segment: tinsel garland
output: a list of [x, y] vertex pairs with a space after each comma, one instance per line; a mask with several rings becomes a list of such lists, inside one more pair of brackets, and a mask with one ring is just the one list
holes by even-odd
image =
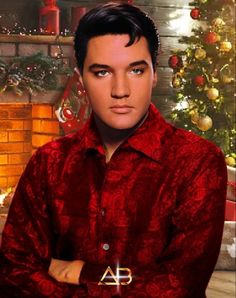
[[35, 95], [39, 92], [43, 92], [57, 88], [57, 74], [61, 73], [65, 73], [69, 71], [69, 70], [65, 68], [62, 59], [57, 59], [47, 56], [46, 56], [41, 53], [37, 53], [37, 54], [25, 57], [17, 57], [8, 62], [0, 60], [0, 93], [11, 90], [18, 95], [22, 95], [22, 93], [26, 91], [31, 95]]

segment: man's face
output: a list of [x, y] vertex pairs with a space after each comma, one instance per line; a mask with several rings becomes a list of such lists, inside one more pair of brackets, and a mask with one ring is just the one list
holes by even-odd
[[81, 82], [84, 87], [91, 105], [96, 117], [97, 117], [108, 126], [115, 129], [128, 129], [134, 127], [142, 118], [147, 112], [151, 99], [152, 88], [155, 86], [157, 79], [156, 73], [154, 72], [146, 38], [141, 37], [139, 41], [128, 47], [124, 46], [129, 42], [129, 35], [124, 34], [118, 35], [106, 35], [91, 38], [88, 44], [86, 57], [84, 63], [83, 73], [81, 78]]

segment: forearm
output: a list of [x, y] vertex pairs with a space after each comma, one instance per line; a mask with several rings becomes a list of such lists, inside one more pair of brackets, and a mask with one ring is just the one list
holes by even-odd
[[0, 273], [0, 283], [1, 295], [8, 297], [22, 297], [20, 298], [31, 297], [39, 298], [50, 297], [57, 298], [76, 297], [80, 298], [85, 297], [87, 298], [85, 290], [81, 286], [77, 285], [73, 285], [57, 281], [50, 276], [47, 271], [47, 268], [43, 269], [39, 269], [33, 268], [32, 263], [30, 266], [24, 265], [15, 264], [4, 258], [2, 258]]
[[52, 258], [50, 264], [48, 272], [50, 276], [56, 280], [56, 281], [63, 282], [70, 284], [79, 285], [80, 274], [84, 263], [82, 260], [66, 261]]
[[53, 279], [48, 273], [51, 258], [54, 247], [54, 237], [51, 225], [52, 220], [51, 215], [48, 211], [48, 206], [46, 193], [45, 170], [43, 159], [39, 151], [31, 159], [26, 168], [19, 182], [12, 202], [9, 210], [8, 217], [3, 232], [0, 253], [0, 276], [1, 298], [3, 295], [3, 291], [7, 293], [6, 297], [32, 297], [36, 298], [45, 297], [61, 298], [68, 297], [88, 297], [83, 295], [84, 291], [81, 287], [59, 282]]

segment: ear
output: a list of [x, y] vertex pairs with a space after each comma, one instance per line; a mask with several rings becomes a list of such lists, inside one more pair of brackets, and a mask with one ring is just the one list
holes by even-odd
[[157, 72], [155, 69], [153, 80], [152, 87], [152, 88], [156, 87], [158, 79]]

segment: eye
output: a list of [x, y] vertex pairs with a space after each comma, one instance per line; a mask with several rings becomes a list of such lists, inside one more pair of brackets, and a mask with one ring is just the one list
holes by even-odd
[[106, 70], [99, 70], [101, 71], [96, 71], [94, 72], [95, 76], [100, 77], [105, 77], [110, 73]]
[[142, 68], [135, 68], [131, 70], [131, 73], [134, 74], [139, 75], [144, 73], [144, 69]]

